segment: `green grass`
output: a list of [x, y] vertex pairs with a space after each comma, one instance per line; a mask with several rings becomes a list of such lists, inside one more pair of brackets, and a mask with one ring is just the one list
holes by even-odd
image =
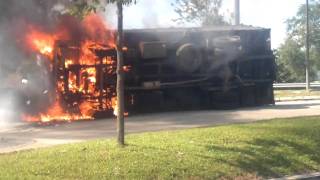
[[0, 155], [0, 179], [215, 179], [219, 178], [232, 179], [237, 177], [250, 179], [256, 177], [275, 177], [318, 171], [320, 170], [320, 117], [300, 118], [268, 121], [250, 124], [232, 125], [167, 132], [158, 132], [126, 136], [128, 145], [124, 148], [119, 148], [113, 140], [101, 140], [69, 145], [64, 145], [48, 148]]
[[309, 92], [308, 92], [304, 90], [276, 90], [274, 91], [275, 97], [276, 99], [280, 98], [289, 97], [301, 97], [316, 96], [320, 96], [320, 91], [313, 90]]

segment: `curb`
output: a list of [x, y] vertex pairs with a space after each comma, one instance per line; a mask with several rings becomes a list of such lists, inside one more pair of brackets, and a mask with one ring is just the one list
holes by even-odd
[[313, 180], [320, 179], [320, 172], [317, 172], [315, 173], [302, 175], [288, 176], [282, 178], [278, 178], [268, 179], [271, 180]]
[[292, 101], [307, 101], [316, 100], [320, 100], [320, 96], [302, 96], [298, 97], [285, 97], [275, 98], [276, 103], [277, 102]]

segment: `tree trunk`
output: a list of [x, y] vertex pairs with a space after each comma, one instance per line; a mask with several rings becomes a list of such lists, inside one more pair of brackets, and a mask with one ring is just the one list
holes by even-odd
[[121, 1], [117, 1], [118, 19], [118, 23], [117, 44], [117, 93], [117, 107], [118, 105], [117, 112], [117, 131], [118, 135], [117, 140], [118, 140], [118, 144], [122, 146], [124, 145], [124, 87], [123, 66], [123, 17], [123, 6]]

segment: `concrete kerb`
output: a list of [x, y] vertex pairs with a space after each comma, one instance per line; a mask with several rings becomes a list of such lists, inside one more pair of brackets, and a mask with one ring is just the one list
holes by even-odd
[[320, 100], [320, 96], [296, 96], [294, 97], [275, 97], [275, 101], [278, 102], [293, 101], [307, 101], [316, 100]]
[[269, 180], [313, 180], [320, 179], [320, 172], [315, 172], [317, 173], [308, 174], [300, 175], [290, 176], [286, 176], [282, 178], [274, 178]]

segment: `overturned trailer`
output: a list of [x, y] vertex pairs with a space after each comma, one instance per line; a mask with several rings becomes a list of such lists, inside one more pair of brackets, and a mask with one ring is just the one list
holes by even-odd
[[[228, 27], [207, 28], [149, 29], [126, 30], [124, 34], [125, 44], [124, 53], [125, 88], [125, 107], [127, 111], [131, 112], [185, 109], [214, 108], [230, 108], [244, 106], [252, 106], [268, 104], [274, 104], [273, 85], [275, 78], [275, 59], [270, 46], [270, 30], [246, 26], [232, 26]], [[112, 46], [100, 44], [94, 44], [90, 49], [95, 56], [95, 61], [90, 63], [81, 63], [80, 54], [80, 47], [75, 42], [58, 41], [56, 45], [52, 72], [57, 89], [69, 109], [75, 108], [84, 101], [91, 102], [96, 112], [111, 112], [116, 94], [116, 50]], [[73, 63], [69, 63], [71, 59]]]

